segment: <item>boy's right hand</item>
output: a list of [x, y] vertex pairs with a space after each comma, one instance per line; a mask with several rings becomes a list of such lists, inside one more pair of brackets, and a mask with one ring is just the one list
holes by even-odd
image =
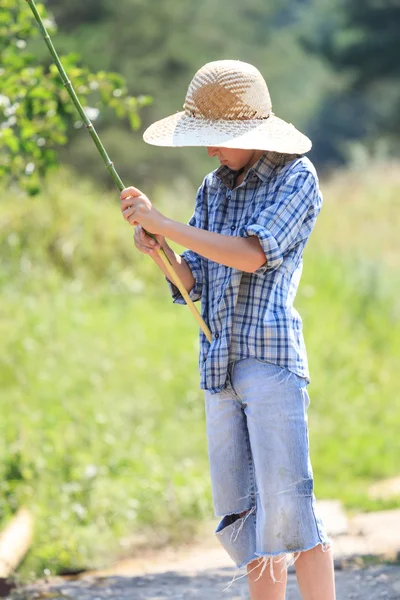
[[134, 242], [137, 249], [141, 252], [153, 256], [157, 256], [156, 250], [157, 248], [164, 247], [166, 244], [165, 238], [160, 235], [156, 235], [158, 243], [153, 240], [150, 236], [148, 236], [140, 225], [136, 225], [134, 232]]

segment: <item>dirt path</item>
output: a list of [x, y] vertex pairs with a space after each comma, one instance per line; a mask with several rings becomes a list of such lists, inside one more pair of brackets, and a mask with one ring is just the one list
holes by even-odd
[[[229, 589], [223, 591], [231, 582], [234, 570], [227, 568], [199, 570], [194, 573], [183, 573], [172, 571], [133, 577], [120, 576], [102, 577], [87, 577], [73, 581], [61, 581], [28, 587], [9, 597], [15, 600], [38, 600], [48, 598], [55, 600], [75, 599], [80, 600], [161, 600], [165, 599], [184, 600], [235, 600], [248, 599], [248, 594], [246, 577], [235, 581]], [[400, 600], [400, 566], [378, 565], [364, 569], [354, 568], [336, 571], [337, 600], [357, 600]], [[292, 571], [288, 574], [287, 600], [301, 600], [297, 585], [296, 576]]]
[[[235, 600], [248, 599], [247, 578], [238, 579], [228, 587], [237, 572], [231, 560], [214, 537], [209, 535], [215, 523], [205, 525], [206, 534], [202, 534], [190, 545], [173, 548], [135, 552], [135, 558], [120, 560], [105, 570], [86, 571], [80, 576], [58, 577], [39, 581], [15, 590], [8, 596], [9, 600], [39, 600], [43, 599], [62, 600], [162, 600], [170, 598], [177, 600]], [[333, 543], [337, 600], [400, 600], [400, 509], [375, 513], [357, 515], [348, 522], [330, 503], [326, 518]], [[287, 600], [301, 600], [294, 569], [290, 567], [288, 577]], [[382, 563], [382, 556], [391, 557], [392, 564]]]

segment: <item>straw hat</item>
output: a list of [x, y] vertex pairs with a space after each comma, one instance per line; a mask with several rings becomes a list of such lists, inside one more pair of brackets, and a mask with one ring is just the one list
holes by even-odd
[[206, 63], [195, 75], [189, 86], [182, 111], [154, 123], [144, 131], [143, 139], [148, 143], [159, 146], [219, 146], [233, 148], [276, 151], [280, 153], [301, 154], [309, 151], [312, 145], [311, 140], [299, 131], [294, 126], [275, 116], [272, 110], [271, 98], [265, 81], [260, 72], [253, 66], [245, 62], [234, 60], [222, 60]]

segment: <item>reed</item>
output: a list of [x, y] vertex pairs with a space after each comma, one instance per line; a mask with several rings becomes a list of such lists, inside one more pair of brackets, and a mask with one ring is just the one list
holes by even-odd
[[[106, 151], [93, 125], [82, 106], [56, 51], [49, 34], [36, 7], [34, 0], [26, 0], [31, 9], [39, 27], [41, 33], [59, 72], [64, 85], [70, 96], [80, 116], [91, 136], [105, 164], [107, 169], [119, 190], [122, 191], [125, 187]], [[199, 313], [189, 295], [182, 282], [172, 266], [163, 248], [159, 248], [157, 252], [167, 269], [170, 277], [173, 282], [179, 290], [196, 320], [211, 344], [212, 338], [211, 332]], [[156, 236], [146, 231], [146, 233], [156, 241]]]

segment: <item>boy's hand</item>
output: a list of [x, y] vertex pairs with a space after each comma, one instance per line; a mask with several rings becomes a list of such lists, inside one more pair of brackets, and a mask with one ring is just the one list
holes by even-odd
[[161, 247], [165, 245], [165, 238], [160, 235], [156, 236], [158, 241], [158, 243], [153, 240], [150, 236], [148, 236], [140, 225], [135, 227], [134, 238], [134, 242], [137, 249], [143, 253], [153, 256], [156, 254], [156, 249]]
[[148, 198], [138, 189], [132, 186], [130, 186], [122, 191], [120, 195], [121, 201], [121, 211], [124, 217], [130, 224], [135, 226], [140, 224], [145, 229], [151, 233], [158, 233], [162, 234], [162, 230], [166, 220], [166, 217], [159, 212], [152, 204]]

